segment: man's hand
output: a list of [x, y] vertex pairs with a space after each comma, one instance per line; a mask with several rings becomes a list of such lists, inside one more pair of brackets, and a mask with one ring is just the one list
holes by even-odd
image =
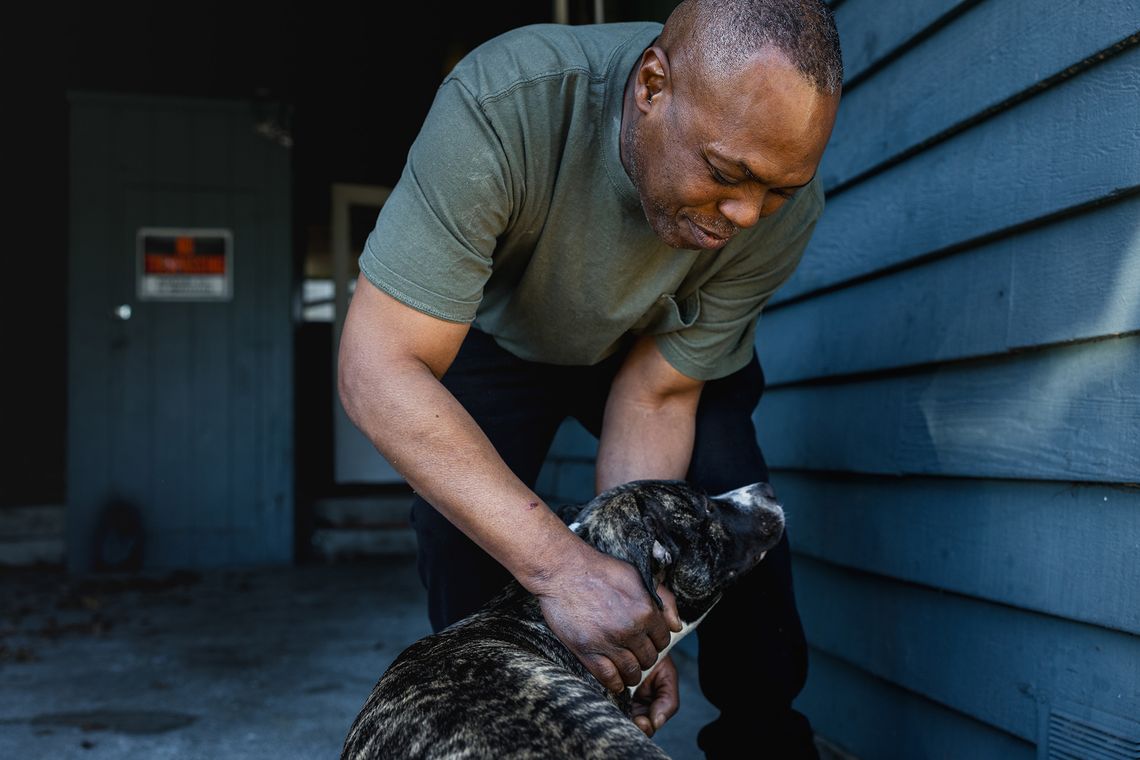
[[647, 679], [636, 691], [633, 697], [632, 716], [634, 723], [650, 738], [679, 710], [679, 680], [676, 668], [670, 655], [663, 658]]
[[680, 631], [682, 627], [672, 595], [663, 596], [664, 610], [660, 612], [646, 590], [639, 574], [630, 564], [606, 555], [582, 542], [578, 555], [563, 562], [535, 592], [546, 620], [553, 632], [605, 687], [615, 693], [640, 681], [642, 671], [654, 666], [658, 653], [670, 643], [670, 630]]

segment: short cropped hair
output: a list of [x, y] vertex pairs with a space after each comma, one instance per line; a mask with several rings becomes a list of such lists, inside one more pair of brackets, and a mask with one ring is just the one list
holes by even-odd
[[839, 37], [831, 10], [822, 0], [684, 0], [673, 11], [666, 22], [661, 44], [668, 52], [670, 45], [684, 38], [685, 47], [698, 54], [710, 74], [726, 75], [738, 72], [746, 60], [769, 45], [783, 53], [802, 75], [819, 90], [828, 94], [839, 93], [843, 80], [843, 64]]

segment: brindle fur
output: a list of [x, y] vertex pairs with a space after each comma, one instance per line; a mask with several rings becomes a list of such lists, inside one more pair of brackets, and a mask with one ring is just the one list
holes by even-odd
[[[479, 611], [440, 632], [421, 639], [403, 651], [381, 677], [351, 727], [341, 754], [342, 760], [425, 758], [667, 758], [666, 754], [631, 722], [628, 691], [615, 696], [602, 686], [547, 627], [536, 599], [513, 581]], [[783, 532], [783, 515], [768, 484], [755, 484], [746, 490], [755, 508], [749, 511], [730, 501], [709, 497], [682, 481], [636, 481], [604, 492], [583, 507], [558, 510], [566, 521], [575, 520], [577, 533], [596, 548], [633, 564], [660, 605], [655, 588], [660, 580], [674, 593], [682, 620], [695, 621], [716, 602], [724, 588], [756, 564]]]

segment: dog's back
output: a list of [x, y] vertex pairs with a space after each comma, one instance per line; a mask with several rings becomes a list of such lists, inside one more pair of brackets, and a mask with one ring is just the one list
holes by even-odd
[[416, 642], [395, 660], [370, 696], [350, 730], [341, 759], [394, 758], [667, 758], [666, 754], [636, 727], [605, 689], [555, 637], [544, 622], [535, 600], [514, 582], [507, 590], [482, 610], [447, 629]]

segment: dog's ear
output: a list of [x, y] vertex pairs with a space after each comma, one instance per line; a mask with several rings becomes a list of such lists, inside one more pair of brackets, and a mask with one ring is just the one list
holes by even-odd
[[659, 495], [646, 486], [630, 483], [602, 493], [584, 507], [580, 516], [583, 526], [582, 537], [600, 551], [630, 563], [637, 570], [647, 591], [659, 608], [663, 608], [663, 602], [657, 592], [657, 587], [668, 575], [678, 549], [660, 523], [661, 506], [657, 501]]
[[664, 545], [658, 539], [654, 517], [646, 516], [645, 521], [628, 532], [623, 559], [631, 563], [638, 571], [648, 592], [659, 609], [663, 609], [663, 602], [657, 592], [657, 585], [663, 581], [672, 564], [676, 548]]

